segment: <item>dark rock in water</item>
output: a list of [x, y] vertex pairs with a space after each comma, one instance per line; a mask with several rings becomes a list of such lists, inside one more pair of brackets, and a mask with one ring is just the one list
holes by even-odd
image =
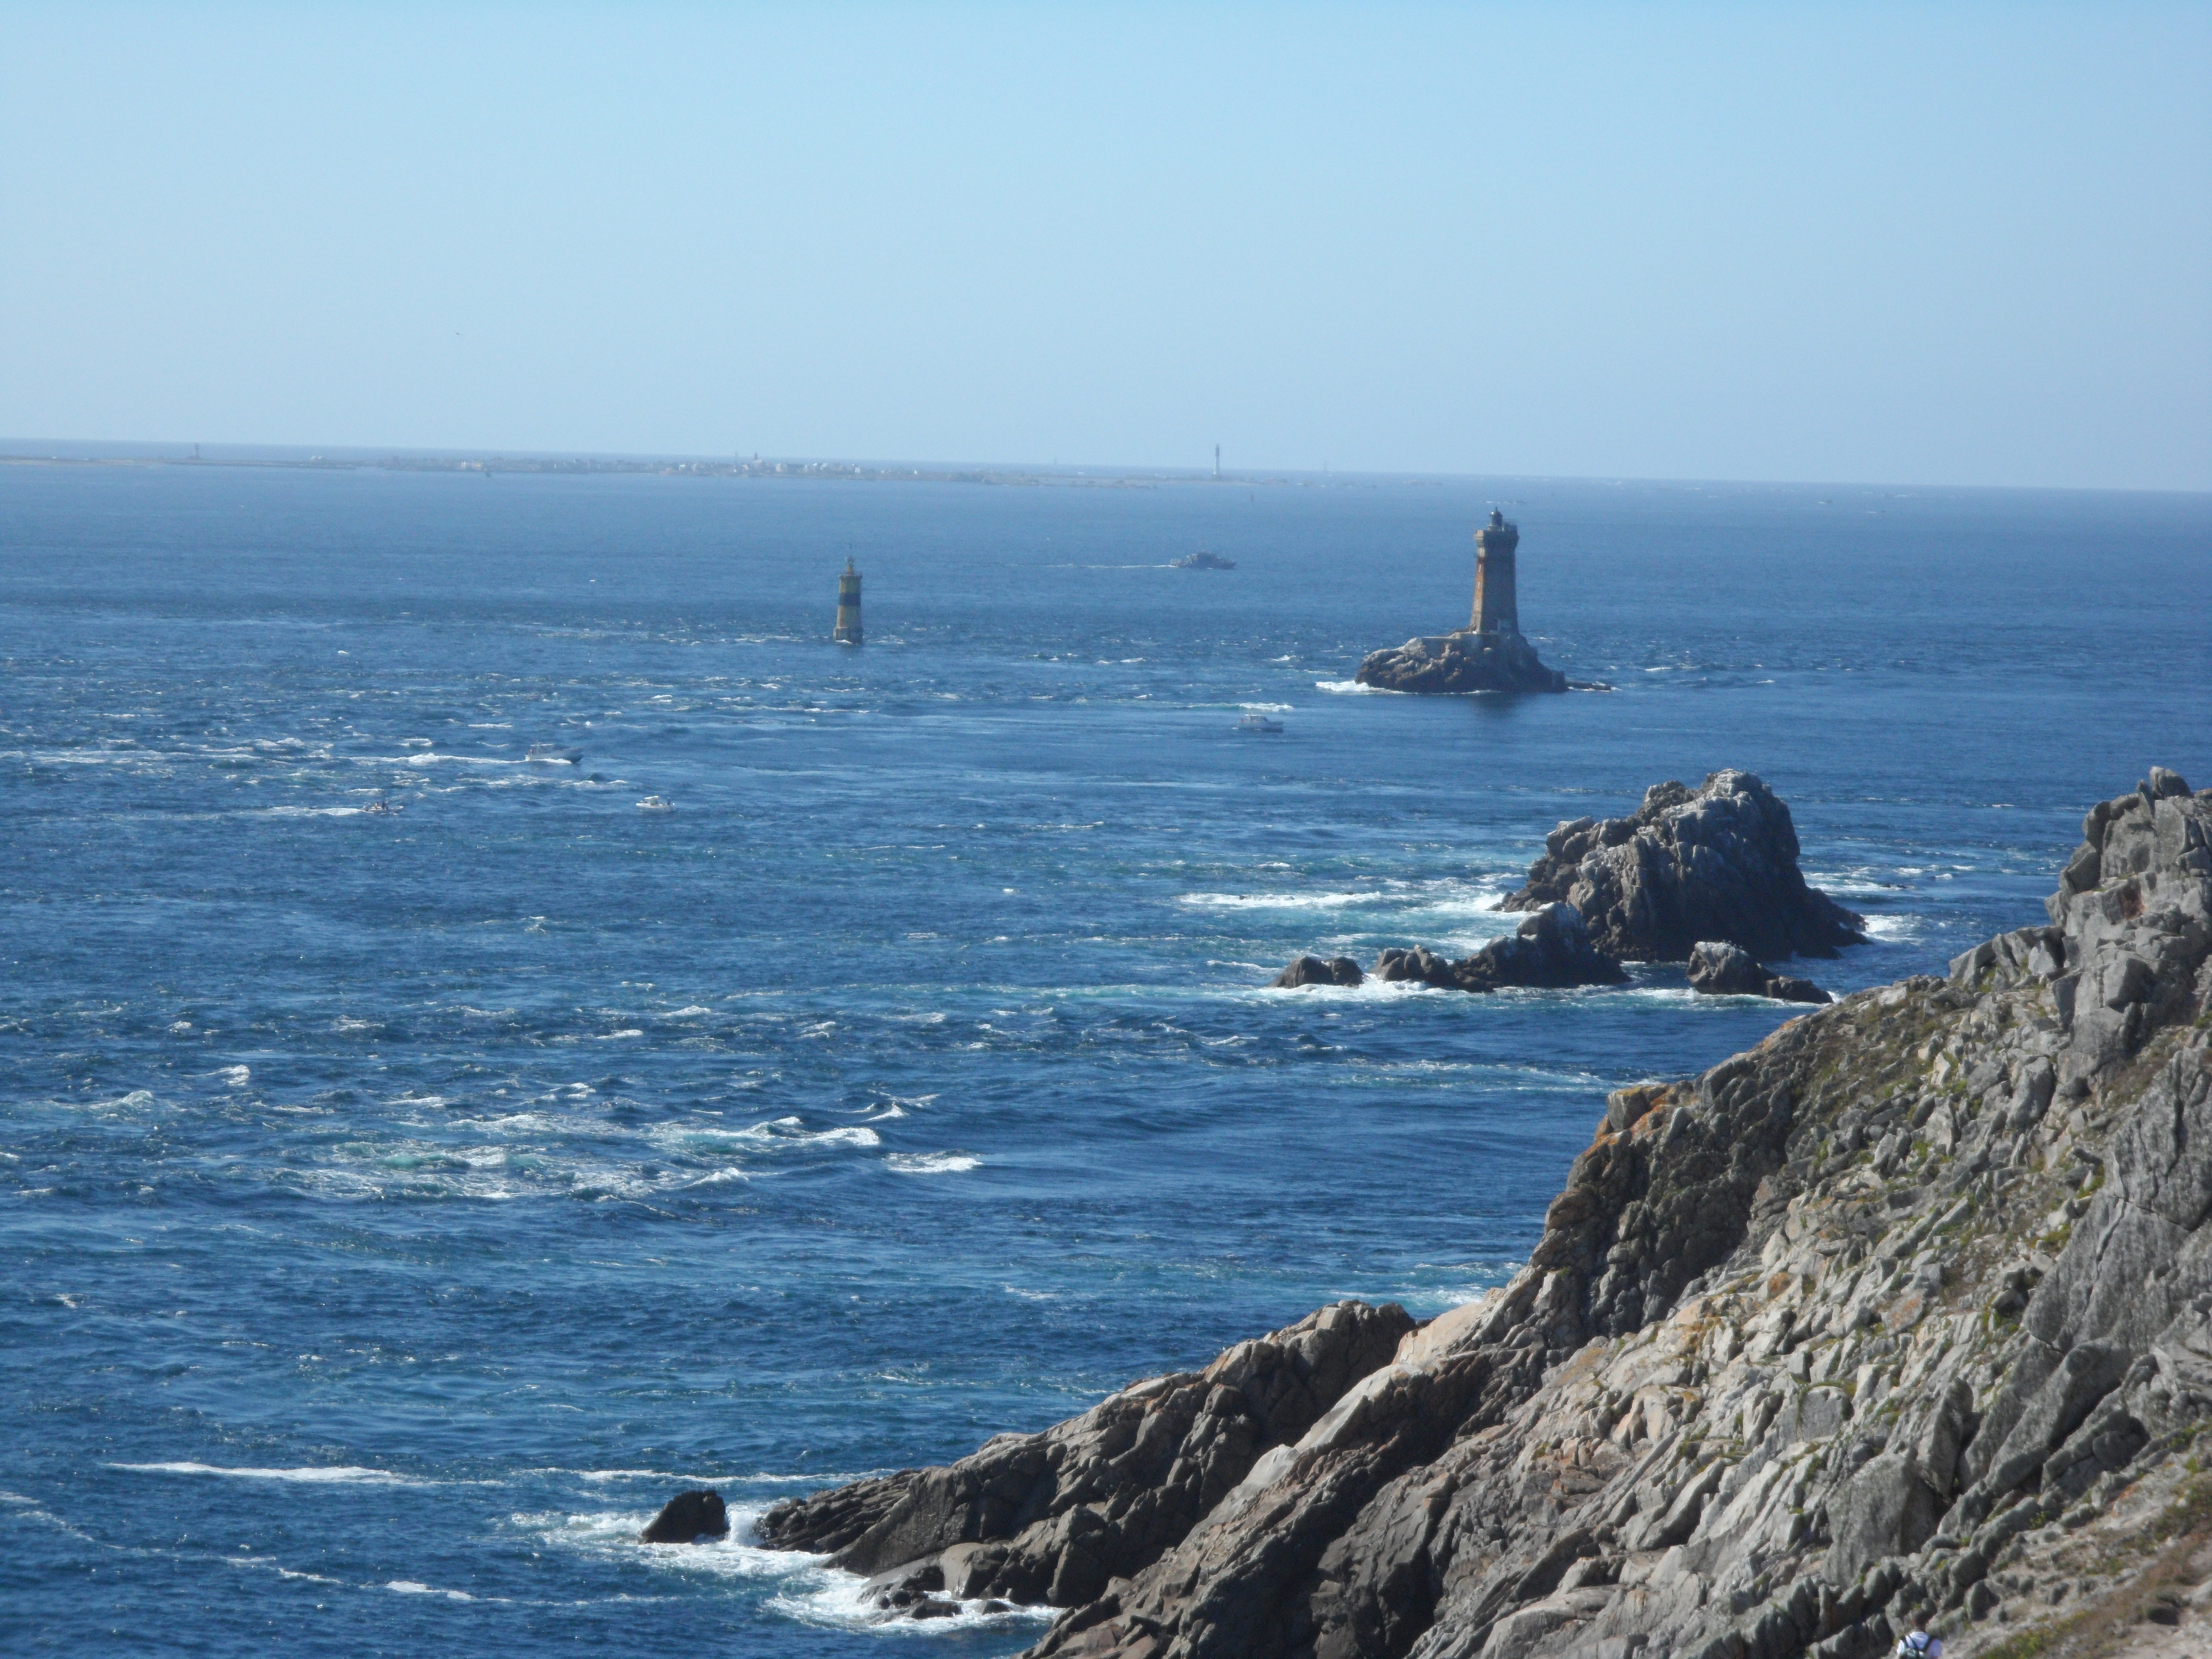
[[1387, 982], [1418, 981], [1439, 988], [1458, 988], [1455, 963], [1433, 952], [1425, 946], [1409, 948], [1386, 948], [1378, 956], [1374, 972], [1375, 977]]
[[[939, 1572], [947, 1595], [1068, 1606], [1087, 1601], [1179, 1540], [1247, 1475], [1263, 1454], [1293, 1443], [1362, 1379], [1386, 1365], [1415, 1322], [1401, 1308], [1344, 1301], [1279, 1331], [1229, 1349], [1203, 1371], [1158, 1376], [1135, 1384], [1079, 1416], [1039, 1434], [1000, 1436], [957, 1464], [908, 1474], [901, 1498], [874, 1525], [837, 1553], [835, 1564], [854, 1572]], [[878, 1492], [856, 1503], [852, 1486], [779, 1504], [759, 1525], [761, 1541], [781, 1548], [786, 1539], [826, 1536]], [[898, 1584], [918, 1594], [925, 1580], [900, 1576]]]
[[1546, 905], [1522, 923], [1514, 937], [1492, 940], [1470, 957], [1450, 962], [1425, 947], [1385, 949], [1378, 957], [1374, 974], [1385, 981], [1414, 981], [1440, 988], [1485, 993], [1506, 988], [1564, 988], [1584, 985], [1626, 983], [1627, 976], [1618, 960], [1593, 948], [1580, 915], [1570, 904]]
[[1566, 675], [1542, 665], [1534, 647], [1520, 633], [1502, 629], [1482, 633], [1463, 630], [1442, 636], [1418, 637], [1400, 647], [1378, 649], [1364, 658], [1355, 676], [1358, 683], [1385, 690], [1427, 694], [1460, 694], [1479, 692], [1563, 692], [1570, 689]]
[[1571, 904], [1554, 903], [1540, 908], [1520, 924], [1515, 937], [1492, 940], [1455, 966], [1461, 988], [1488, 990], [1509, 987], [1553, 988], [1626, 982], [1628, 977], [1617, 958], [1594, 947], [1581, 913]]
[[1704, 994], [1761, 996], [1775, 1000], [1819, 1005], [1832, 1002], [1830, 995], [1806, 978], [1775, 975], [1740, 946], [1720, 941], [1702, 941], [1693, 947], [1688, 961], [1687, 975], [1692, 989]]
[[1626, 960], [1681, 961], [1699, 941], [1726, 941], [1764, 959], [1798, 955], [1832, 957], [1840, 946], [1864, 942], [1863, 920], [1807, 884], [1798, 866], [1800, 848], [1789, 809], [1756, 775], [1734, 769], [1711, 773], [1696, 793], [1672, 781], [1651, 787], [1634, 816], [1600, 822], [1588, 817], [1561, 824], [1551, 833], [1522, 889], [1499, 902], [1501, 910], [1526, 910], [1564, 900], [1581, 911], [1595, 947]]
[[1791, 975], [1769, 975], [1763, 994], [1772, 1000], [1816, 1006], [1824, 1006], [1833, 1002], [1832, 995], [1807, 977]]
[[935, 1561], [927, 1561], [918, 1565], [902, 1566], [878, 1575], [862, 1587], [861, 1597], [884, 1621], [902, 1619], [927, 1620], [956, 1615], [960, 1610], [958, 1602], [941, 1595], [945, 1588], [945, 1576]]
[[669, 1501], [640, 1534], [641, 1541], [649, 1543], [691, 1543], [704, 1536], [722, 1537], [730, 1530], [724, 1501], [718, 1492], [709, 1489], [683, 1492]]
[[1364, 975], [1355, 960], [1342, 957], [1325, 960], [1309, 954], [1297, 957], [1271, 982], [1271, 988], [1296, 988], [1310, 985], [1326, 985], [1354, 988], [1364, 982]]

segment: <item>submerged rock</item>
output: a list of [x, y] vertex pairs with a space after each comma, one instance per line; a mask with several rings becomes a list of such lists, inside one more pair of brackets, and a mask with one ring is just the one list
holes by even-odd
[[[1955, 1651], [2051, 1646], [2051, 1625], [2084, 1613], [2116, 1629], [2143, 1610], [2201, 1644], [2208, 1628], [2212, 1446], [2212, 799], [2156, 774], [2150, 788], [2100, 807], [2042, 925], [1966, 952], [1948, 981], [1919, 977], [1819, 1007], [1698, 1077], [1616, 1091], [1522, 1269], [1502, 1287], [1416, 1328], [1396, 1311], [1339, 1304], [1333, 1339], [1306, 1321], [1195, 1376], [1155, 1379], [1040, 1436], [1003, 1437], [953, 1468], [907, 1477], [909, 1507], [877, 1524], [849, 1565], [929, 1557], [951, 1596], [1018, 1577], [1066, 1611], [1032, 1652], [1074, 1659], [1875, 1659], [1923, 1608]], [[1289, 1390], [1307, 1345], [1341, 1356]]]
[[1799, 844], [1788, 807], [1754, 774], [1727, 769], [1709, 775], [1698, 791], [1674, 781], [1652, 786], [1632, 817], [1563, 823], [1547, 837], [1545, 854], [1531, 866], [1524, 887], [1499, 902], [1500, 910], [1527, 910], [1564, 900], [1581, 911], [1595, 946], [1626, 960], [1681, 961], [1700, 940], [1732, 942], [1756, 957], [1832, 957], [1842, 945], [1863, 943], [1863, 920], [1807, 884], [1798, 866]]
[[1692, 989], [1703, 994], [1759, 996], [1775, 1000], [1818, 1005], [1830, 1004], [1832, 997], [1807, 978], [1775, 975], [1740, 946], [1720, 941], [1703, 941], [1693, 946], [1687, 963], [1687, 976]]
[[1356, 673], [1357, 682], [1381, 689], [1415, 693], [1457, 694], [1480, 692], [1564, 692], [1570, 689], [1567, 676], [1542, 664], [1533, 645], [1516, 631], [1494, 630], [1480, 633], [1462, 629], [1446, 635], [1413, 638], [1400, 647], [1379, 648], [1364, 658]]
[[1297, 958], [1271, 981], [1271, 988], [1297, 988], [1310, 985], [1323, 985], [1354, 988], [1363, 983], [1365, 976], [1357, 962], [1349, 957], [1340, 957], [1325, 960], [1310, 954]]
[[724, 1500], [715, 1490], [705, 1489], [684, 1492], [671, 1499], [641, 1533], [639, 1540], [647, 1543], [692, 1543], [703, 1537], [725, 1537], [730, 1529]]

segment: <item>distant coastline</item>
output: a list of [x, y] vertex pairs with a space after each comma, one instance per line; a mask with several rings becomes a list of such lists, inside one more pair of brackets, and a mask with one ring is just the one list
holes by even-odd
[[1248, 489], [1391, 484], [1441, 486], [1454, 480], [1440, 476], [1334, 473], [1228, 472], [1194, 470], [1000, 465], [908, 465], [833, 459], [629, 456], [504, 455], [465, 452], [312, 452], [273, 447], [229, 445], [210, 453], [164, 452], [199, 449], [200, 446], [57, 445], [42, 453], [33, 450], [33, 441], [16, 441], [22, 448], [0, 451], [0, 465], [104, 467], [240, 467], [282, 470], [445, 472], [469, 475], [619, 475], [886, 483], [938, 483], [1006, 486], [1146, 489], [1184, 485]]

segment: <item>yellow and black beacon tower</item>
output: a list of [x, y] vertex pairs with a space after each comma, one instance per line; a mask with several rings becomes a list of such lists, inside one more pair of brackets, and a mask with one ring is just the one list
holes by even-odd
[[1474, 537], [1477, 550], [1474, 605], [1470, 627], [1477, 635], [1495, 632], [1518, 634], [1516, 559], [1518, 527], [1504, 520], [1502, 512], [1493, 509], [1487, 525], [1477, 530]]
[[857, 646], [863, 642], [863, 631], [861, 612], [861, 579], [849, 556], [847, 566], [839, 577], [838, 606], [833, 638], [838, 642]]

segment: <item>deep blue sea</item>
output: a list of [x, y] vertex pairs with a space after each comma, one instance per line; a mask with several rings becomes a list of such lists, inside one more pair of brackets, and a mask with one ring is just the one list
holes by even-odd
[[[1990, 932], [2035, 921], [2087, 807], [2162, 763], [2212, 785], [2212, 499], [2183, 496], [1502, 482], [1035, 487], [15, 465], [0, 477], [0, 1647], [87, 1652], [531, 1653], [572, 1645], [683, 1656], [1006, 1655], [1042, 1628], [1027, 1614], [873, 1632], [836, 1575], [749, 1547], [641, 1547], [635, 1530], [674, 1491], [710, 1481], [744, 1515], [816, 1485], [959, 1455], [1350, 1295], [1436, 1313], [1510, 1273], [1613, 1085], [1702, 1068], [1760, 1039], [1790, 1011], [1763, 1001], [1692, 1000], [1671, 967], [1617, 990], [1509, 994], [1263, 989], [1290, 956], [1421, 943], [1460, 954], [1516, 922], [1491, 910], [1561, 818], [1631, 810], [1650, 782], [1747, 767], [1791, 804], [1812, 878], [1868, 916], [1874, 943], [1807, 970], [1838, 991], [1929, 970]], [[1521, 525], [1521, 608], [1547, 661], [1612, 693], [1429, 700], [1358, 690], [1360, 654], [1465, 619], [1474, 528], [1494, 501]], [[836, 572], [850, 555], [866, 577], [866, 645], [830, 642]], [[1233, 573], [1164, 568], [1200, 546], [1236, 560]], [[575, 766], [525, 763], [538, 742], [580, 748]]]

